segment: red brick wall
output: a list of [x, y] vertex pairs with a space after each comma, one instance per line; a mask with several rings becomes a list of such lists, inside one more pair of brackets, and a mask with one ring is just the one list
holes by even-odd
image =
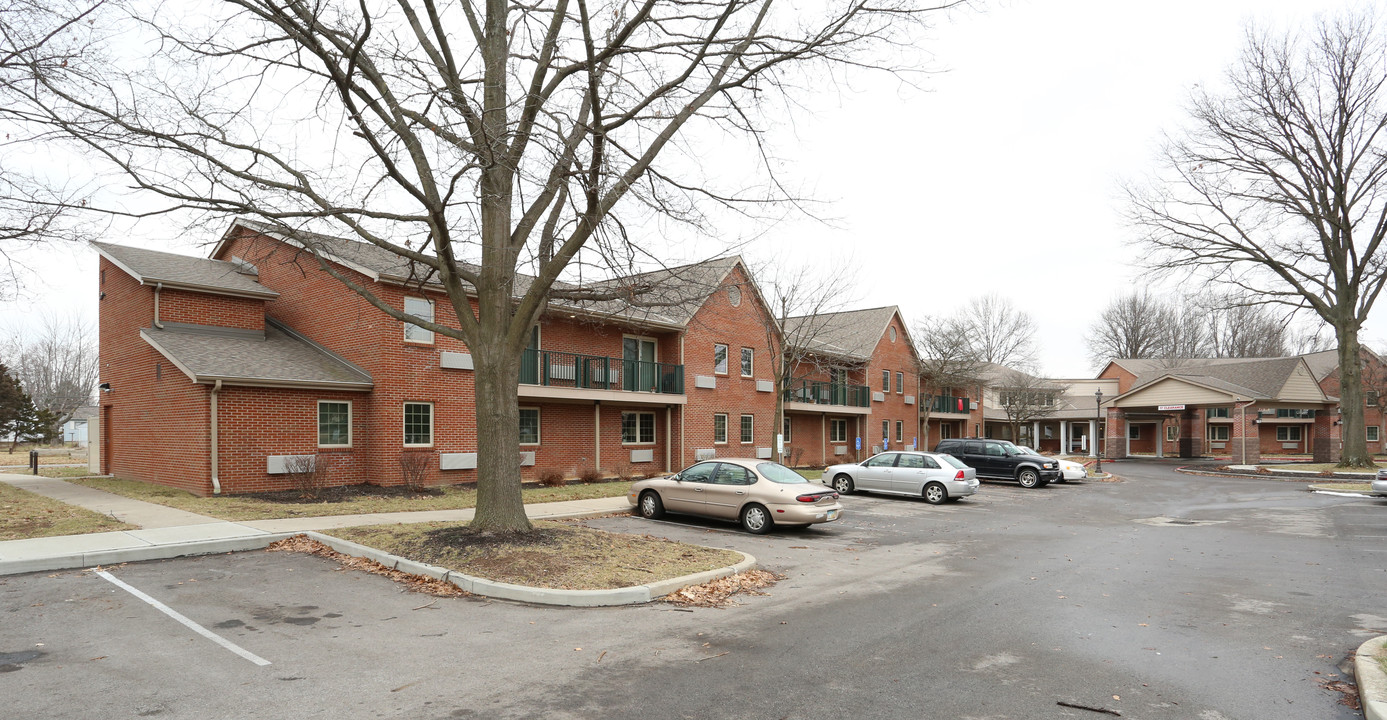
[[264, 331], [265, 300], [223, 296], [164, 288], [160, 293], [160, 321]]
[[1099, 379], [1114, 379], [1118, 380], [1118, 395], [1128, 392], [1137, 378], [1134, 374], [1122, 368], [1114, 363], [1110, 362], [1098, 376]]
[[[722, 288], [710, 295], [689, 323], [684, 339], [684, 356], [687, 402], [683, 412], [682, 442], [677, 447], [677, 466], [682, 467], [692, 463], [698, 448], [716, 448], [720, 457], [755, 457], [757, 448], [774, 447], [775, 392], [758, 392], [756, 381], [774, 379], [773, 359], [779, 355], [779, 338], [768, 337], [765, 327], [774, 321], [751, 288], [749, 278], [739, 265], [725, 279]], [[713, 415], [719, 412], [728, 413], [728, 445], [713, 445]], [[714, 375], [714, 343], [723, 343], [729, 346], [728, 374]], [[754, 442], [744, 445], [739, 442], [740, 416], [743, 412], [754, 416]], [[740, 350], [743, 346], [755, 350], [754, 377], [744, 378], [740, 376]], [[716, 377], [717, 389], [695, 388], [694, 378], [700, 375]], [[732, 306], [726, 289], [734, 285], [740, 289], [740, 305]]]
[[136, 280], [103, 257], [100, 261], [100, 292], [104, 293], [99, 312], [100, 382], [110, 384], [110, 392], [99, 393], [102, 410], [101, 440], [106, 461], [101, 470], [122, 477], [169, 485], [205, 495], [210, 492], [210, 436], [208, 386], [197, 385], [139, 336], [139, 330], [153, 325], [153, 287], [140, 285]]
[[[878, 340], [867, 369], [867, 384], [874, 393], [882, 390], [882, 371], [890, 372], [890, 389], [886, 391], [884, 403], [872, 400], [867, 434], [863, 438], [864, 451], [882, 444], [881, 421], [889, 422], [890, 441], [889, 448], [898, 450], [905, 448], [918, 436], [918, 403], [919, 393], [918, 359], [914, 348], [909, 341], [904, 322], [899, 313], [893, 313], [890, 322]], [[901, 392], [897, 391], [897, 373], [903, 373], [904, 386]], [[904, 400], [907, 395], [915, 397], [916, 403], [907, 405]], [[896, 425], [902, 423], [902, 435], [897, 440]], [[890, 338], [895, 331], [895, 341]]]
[[[223, 387], [218, 400], [219, 479], [223, 492], [229, 494], [297, 489], [293, 480], [286, 474], [267, 474], [267, 457], [277, 455], [319, 455], [319, 461], [327, 464], [326, 482], [330, 485], [358, 484], [374, 479], [366, 476], [363, 466], [364, 452], [358, 449], [369, 437], [368, 424], [359, 409], [367, 395], [360, 393], [240, 387]], [[318, 448], [318, 400], [348, 401], [352, 403], [352, 448]]]

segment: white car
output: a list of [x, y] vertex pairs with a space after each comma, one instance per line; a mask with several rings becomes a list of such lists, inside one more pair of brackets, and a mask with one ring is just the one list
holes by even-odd
[[916, 451], [888, 451], [873, 456], [859, 463], [834, 465], [824, 469], [820, 482], [831, 486], [841, 495], [864, 491], [920, 497], [930, 504], [940, 504], [976, 493], [979, 485], [975, 470], [951, 455]]
[[1055, 461], [1058, 465], [1060, 472], [1060, 476], [1054, 482], [1063, 483], [1069, 480], [1083, 480], [1087, 475], [1087, 471], [1083, 464], [1055, 457], [1045, 456], [1028, 447], [1021, 446], [1020, 448], [1023, 452], [1043, 457]]

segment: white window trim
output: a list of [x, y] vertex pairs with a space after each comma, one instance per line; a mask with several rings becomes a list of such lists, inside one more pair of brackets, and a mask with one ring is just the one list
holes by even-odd
[[[623, 431], [622, 445], [655, 445], [658, 437], [655, 426], [655, 413], [647, 411], [622, 411], [622, 425], [624, 430], [624, 416], [630, 414], [637, 415], [636, 426], [636, 441], [626, 441]], [[651, 435], [652, 439], [647, 442], [639, 441], [641, 424], [640, 416], [647, 415], [651, 417]]]
[[518, 443], [523, 446], [539, 446], [542, 441], [542, 413], [541, 408], [534, 406], [520, 406], [519, 411], [533, 410], [536, 414], [536, 442], [526, 442], [522, 440]]
[[[752, 445], [755, 441], [755, 414], [741, 414], [739, 418], [739, 440], [741, 445]], [[749, 417], [751, 421], [751, 425], [750, 440], [742, 439], [745, 435], [742, 432], [745, 422]]]
[[1381, 437], [1380, 426], [1366, 426], [1367, 436], [1367, 442], [1379, 442]]
[[883, 440], [889, 441], [890, 437], [890, 420], [883, 420], [883, 432], [882, 436]]
[[[318, 442], [317, 447], [322, 448], [351, 448], [353, 439], [352, 424], [353, 426], [353, 414], [352, 401], [334, 400], [318, 400], [317, 403], [318, 414], [317, 419], [317, 434]], [[326, 403], [335, 404], [345, 404], [347, 407], [347, 442], [344, 444], [325, 444], [321, 443], [322, 435], [321, 423], [322, 419], [322, 405]]]
[[1128, 425], [1128, 440], [1137, 440], [1141, 439], [1141, 425]]
[[[830, 419], [829, 424], [829, 428], [830, 442], [847, 442], [847, 419]], [[835, 438], [834, 431], [835, 424], [842, 428], [842, 435]]]
[[[729, 428], [729, 417], [727, 413], [714, 413], [713, 440], [713, 444], [718, 445], [724, 445], [728, 444]], [[717, 438], [717, 433], [716, 420], [719, 416], [723, 418], [723, 439], [719, 441]]]
[[1178, 441], [1178, 426], [1172, 425], [1166, 426], [1166, 442], [1173, 442]]
[[904, 420], [895, 420], [895, 427], [896, 431], [895, 440], [898, 444], [903, 444], [904, 430]]
[[[1209, 425], [1209, 441], [1214, 442], [1227, 442], [1231, 437], [1231, 433], [1227, 430], [1232, 426], [1219, 424], [1221, 425]], [[1219, 428], [1222, 428], [1224, 437], [1220, 438], [1214, 436]]]
[[[727, 376], [730, 372], [730, 346], [724, 343], [714, 343], [713, 356], [713, 371], [714, 375], [720, 375]], [[718, 346], [724, 348], [724, 356], [727, 366], [720, 372], [717, 366], [717, 350]]]
[[[405, 321], [403, 334], [404, 342], [413, 344], [426, 345], [434, 345], [434, 332]], [[403, 310], [408, 313], [407, 307], [410, 300], [421, 300], [429, 304], [430, 311], [430, 321], [436, 322], [436, 304], [433, 300], [426, 297], [412, 296], [406, 296], [402, 302]], [[410, 328], [415, 328], [416, 332], [428, 333], [428, 340], [421, 339], [409, 338]]]
[[404, 408], [408, 405], [427, 405], [429, 408], [429, 438], [430, 442], [423, 444], [402, 443], [404, 447], [424, 448], [433, 447], [436, 431], [436, 418], [434, 408], [434, 403], [430, 402], [414, 401], [407, 401], [402, 403], [402, 422], [401, 426], [402, 434], [402, 442], [405, 437], [406, 430], [405, 425], [407, 417]]
[[[742, 347], [739, 359], [739, 369], [741, 369], [741, 377], [746, 378], [750, 378], [754, 376], [754, 348]], [[745, 367], [745, 360], [747, 353], [751, 354], [750, 370]]]
[[[1283, 425], [1277, 427], [1277, 442], [1301, 442], [1304, 434], [1300, 432], [1300, 426], [1296, 425]], [[1297, 437], [1291, 438], [1292, 430]], [[1282, 437], [1283, 432], [1288, 437]]]
[[793, 423], [788, 415], [783, 415], [782, 420], [782, 429], [783, 441], [786, 443], [792, 442], [792, 433]]
[[883, 391], [885, 393], [889, 393], [891, 386], [891, 371], [887, 370], [882, 370], [883, 376], [884, 374]]
[[904, 394], [904, 388], [905, 384], [904, 379], [904, 373], [898, 371], [896, 374], [896, 394]]
[[628, 333], [623, 333], [622, 340], [629, 338], [644, 342], [652, 342], [654, 349], [654, 358], [651, 362], [660, 363], [660, 354], [659, 350], [660, 346], [659, 339], [654, 337], [637, 335]]

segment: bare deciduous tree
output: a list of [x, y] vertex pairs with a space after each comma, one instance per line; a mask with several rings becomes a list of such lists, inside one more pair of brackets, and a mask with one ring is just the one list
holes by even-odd
[[1162, 170], [1147, 187], [1130, 191], [1132, 215], [1153, 268], [1193, 275], [1292, 308], [1308, 308], [1334, 328], [1342, 375], [1343, 465], [1371, 465], [1364, 438], [1359, 331], [1387, 280], [1387, 256], [1382, 245], [1387, 233], [1387, 50], [1379, 24], [1367, 13], [1323, 18], [1307, 33], [1283, 35], [1250, 29], [1242, 55], [1229, 72], [1226, 91], [1196, 90], [1191, 107], [1192, 129], [1167, 143]]
[[919, 404], [925, 435], [921, 447], [929, 448], [928, 425], [935, 399], [948, 389], [963, 389], [980, 384], [986, 362], [977, 355], [971, 336], [972, 329], [962, 318], [954, 316], [924, 318], [916, 323], [913, 334], [920, 361], [920, 396]]
[[48, 412], [55, 426], [46, 436], [58, 435], [57, 428], [70, 420], [78, 408], [91, 404], [99, 375], [99, 360], [95, 334], [90, 326], [77, 317], [61, 317], [46, 314], [38, 327], [12, 331], [4, 351], [11, 364], [11, 371], [39, 410]]
[[[1016, 370], [1007, 370], [992, 381], [997, 400], [997, 407], [1003, 412], [1012, 432], [1012, 437], [1019, 440], [1021, 426], [1053, 415], [1059, 408], [1058, 400], [1068, 386]], [[1032, 438], [1034, 445], [1038, 439]]]
[[1166, 305], [1162, 298], [1144, 290], [1118, 296], [1111, 301], [1091, 327], [1086, 341], [1091, 361], [1096, 368], [1115, 358], [1140, 359], [1156, 357], [1167, 352], [1165, 326]]
[[[831, 369], [831, 356], [824, 353], [821, 340], [832, 314], [845, 310], [854, 297], [844, 293], [832, 279], [842, 275], [855, 275], [854, 269], [839, 262], [829, 262], [822, 268], [803, 261], [766, 263], [756, 271], [756, 283], [765, 296], [772, 322], [765, 326], [767, 347], [781, 347], [781, 355], [775, 362], [773, 379], [777, 398], [773, 433], [779, 434], [784, 424], [784, 407], [787, 391], [795, 379], [808, 375], [825, 373]], [[775, 460], [780, 461], [780, 449], [775, 448]]]
[[0, 7], [0, 300], [11, 298], [22, 286], [21, 279], [27, 269], [22, 258], [25, 251], [44, 243], [85, 238], [92, 227], [75, 216], [84, 202], [80, 188], [60, 178], [47, 176], [41, 166], [47, 164], [41, 151], [43, 128], [29, 124], [18, 100], [29, 92], [36, 76], [48, 76], [65, 68], [70, 61], [91, 50], [85, 41], [82, 25], [108, 0], [9, 0]]
[[1009, 300], [994, 293], [973, 299], [962, 311], [961, 318], [969, 328], [968, 334], [971, 344], [971, 355], [982, 361], [1013, 367], [1033, 367], [1036, 361], [1036, 325], [1030, 315], [1014, 306]]
[[741, 174], [702, 172], [703, 144], [741, 136], [758, 148], [770, 104], [834, 68], [877, 64], [887, 51], [914, 47], [912, 31], [933, 9], [914, 0], [834, 0], [813, 6], [782, 6], [766, 0], [511, 3], [414, 0], [372, 4], [332, 0], [222, 0], [209, 17], [176, 2], [138, 19], [154, 56], [96, 67], [81, 61], [40, 82], [25, 108], [113, 166], [136, 187], [170, 200], [175, 208], [257, 217], [283, 228], [342, 232], [398, 255], [420, 278], [445, 290], [460, 324], [457, 328], [409, 315], [319, 258], [319, 264], [386, 315], [465, 342], [475, 361], [479, 490], [474, 527], [528, 531], [520, 490], [517, 387], [522, 353], [532, 328], [550, 300], [629, 299], [635, 290], [613, 284], [585, 292], [557, 282], [576, 263], [626, 271], [643, 259], [643, 248], [626, 237], [626, 228], [652, 215], [698, 223], [705, 203], [742, 208], [786, 200], [768, 155], [763, 157], [764, 194], [718, 184], [719, 179], [741, 183]]
[[1219, 358], [1256, 358], [1279, 357], [1287, 355], [1287, 326], [1284, 320], [1275, 316], [1265, 305], [1228, 298], [1218, 305], [1207, 309], [1207, 340], [1209, 356]]

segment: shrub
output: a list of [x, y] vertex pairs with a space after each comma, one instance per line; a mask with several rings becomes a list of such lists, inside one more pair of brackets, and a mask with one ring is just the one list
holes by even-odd
[[581, 469], [578, 474], [578, 479], [584, 484], [593, 484], [601, 482], [604, 478], [602, 471], [595, 467], [589, 466]]
[[634, 466], [629, 463], [621, 463], [615, 466], [614, 471], [617, 477], [623, 481], [630, 481], [634, 479], [638, 472]]
[[545, 487], [562, 487], [566, 485], [567, 481], [563, 473], [553, 468], [547, 468], [539, 471], [538, 476], [538, 480], [539, 484]]
[[802, 447], [791, 448], [791, 463], [795, 468], [800, 466], [802, 456], [804, 452], [804, 448]]
[[424, 450], [408, 450], [401, 453], [399, 461], [404, 485], [412, 492], [421, 492], [425, 490], [428, 472], [432, 464], [433, 455], [432, 451]]
[[326, 461], [320, 462], [320, 455], [292, 455], [285, 459], [285, 472], [298, 490], [303, 498], [310, 499], [316, 499], [319, 491], [327, 485], [327, 465]]

